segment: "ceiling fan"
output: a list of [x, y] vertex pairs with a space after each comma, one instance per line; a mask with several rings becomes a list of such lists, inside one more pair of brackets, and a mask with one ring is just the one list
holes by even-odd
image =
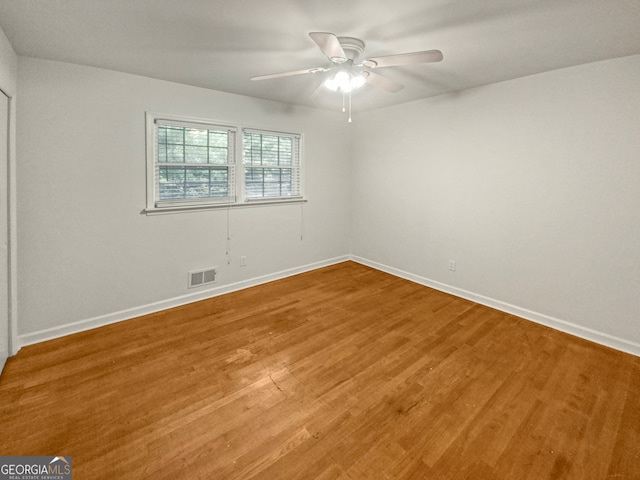
[[332, 63], [327, 67], [316, 67], [300, 70], [262, 75], [251, 77], [254, 81], [306, 74], [324, 73], [329, 72], [322, 84], [330, 90], [343, 93], [343, 111], [345, 111], [344, 104], [344, 95], [349, 94], [349, 111], [351, 100], [351, 92], [367, 84], [384, 89], [389, 92], [394, 93], [403, 89], [404, 85], [396, 81], [372, 71], [374, 69], [407, 65], [440, 62], [443, 58], [442, 52], [438, 50], [431, 50], [366, 58], [362, 59], [365, 45], [362, 40], [351, 37], [338, 37], [334, 34], [325, 32], [312, 32], [308, 34]]

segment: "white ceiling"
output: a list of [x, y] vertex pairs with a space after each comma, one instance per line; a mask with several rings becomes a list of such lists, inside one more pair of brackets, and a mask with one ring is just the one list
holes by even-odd
[[355, 112], [395, 104], [579, 64], [640, 53], [640, 0], [221, 0], [0, 0], [0, 25], [19, 55], [89, 65], [228, 92], [290, 103], [336, 109], [341, 107], [341, 95], [317, 88], [321, 81], [320, 73], [255, 82], [249, 78], [256, 75], [331, 65], [307, 33], [319, 30], [359, 38], [366, 42], [365, 57], [434, 49], [442, 50], [445, 59], [440, 63], [375, 70], [406, 85], [400, 93], [388, 93], [367, 85], [353, 95]]

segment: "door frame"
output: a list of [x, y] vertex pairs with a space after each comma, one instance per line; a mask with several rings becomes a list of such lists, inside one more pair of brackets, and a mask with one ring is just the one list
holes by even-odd
[[7, 136], [7, 183], [6, 187], [7, 203], [7, 255], [8, 319], [8, 357], [15, 355], [19, 349], [17, 338], [17, 272], [15, 267], [17, 259], [16, 244], [17, 231], [16, 224], [16, 186], [14, 149], [15, 135], [15, 114], [13, 105], [14, 99], [6, 90], [0, 87], [0, 95], [7, 96], [7, 131], [0, 133]]

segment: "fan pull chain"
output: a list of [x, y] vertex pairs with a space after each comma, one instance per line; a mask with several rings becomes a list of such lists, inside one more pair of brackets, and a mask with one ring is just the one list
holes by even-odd
[[342, 112], [344, 113], [346, 111], [345, 106], [345, 98], [346, 94], [347, 93], [343, 92], [342, 99]]
[[349, 94], [349, 107], [348, 118], [348, 122], [350, 123], [352, 122], [351, 113], [351, 96], [352, 96], [350, 91]]
[[226, 217], [226, 248], [227, 264], [230, 265], [231, 263], [231, 237], [230, 214], [230, 207], [227, 208]]
[[304, 239], [304, 205], [302, 202], [300, 205], [300, 240], [303, 241]]

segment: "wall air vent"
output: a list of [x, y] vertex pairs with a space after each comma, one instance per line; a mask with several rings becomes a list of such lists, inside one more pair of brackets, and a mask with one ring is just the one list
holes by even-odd
[[215, 283], [216, 279], [216, 269], [214, 268], [198, 271], [192, 271], [188, 273], [188, 288], [192, 288], [213, 283]]

